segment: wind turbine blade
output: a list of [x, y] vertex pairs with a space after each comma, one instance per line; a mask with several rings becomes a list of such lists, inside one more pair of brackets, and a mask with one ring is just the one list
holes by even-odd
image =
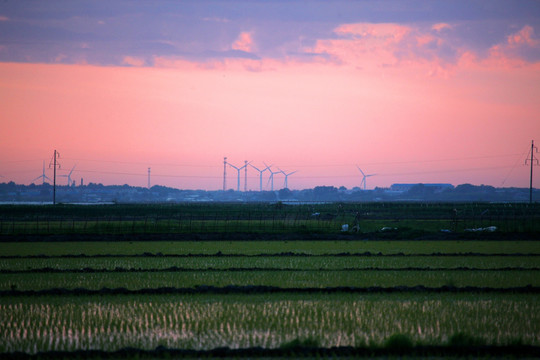
[[359, 166], [357, 166], [358, 170], [362, 173], [363, 176], [365, 176], [364, 172], [362, 170]]

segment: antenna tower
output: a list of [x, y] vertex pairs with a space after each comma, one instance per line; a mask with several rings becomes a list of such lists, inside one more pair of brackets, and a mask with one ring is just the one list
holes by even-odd
[[54, 155], [49, 164], [49, 168], [53, 167], [53, 204], [56, 204], [56, 171], [57, 167], [61, 169], [61, 165], [57, 162], [57, 158], [60, 158], [60, 154], [55, 150], [54, 151]]
[[227, 157], [224, 157], [224, 164], [223, 181], [223, 191], [226, 191], [226, 173], [227, 161]]
[[534, 146], [534, 140], [532, 140], [530, 154], [530, 160], [528, 157], [525, 161], [525, 165], [528, 162], [530, 162], [530, 167], [531, 165], [530, 172], [530, 201], [529, 201], [532, 205], [533, 181], [533, 167], [534, 165], [538, 166], [539, 165], [539, 161], [535, 158], [534, 153], [538, 153], [538, 148]]

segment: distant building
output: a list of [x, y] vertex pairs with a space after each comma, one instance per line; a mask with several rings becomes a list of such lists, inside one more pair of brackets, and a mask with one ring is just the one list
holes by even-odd
[[454, 189], [454, 186], [452, 184], [438, 183], [413, 183], [411, 184], [392, 184], [390, 189], [393, 191], [402, 192], [407, 192], [412, 188], [415, 186], [419, 185], [423, 185], [424, 187], [434, 189], [434, 192], [440, 192], [447, 189]]

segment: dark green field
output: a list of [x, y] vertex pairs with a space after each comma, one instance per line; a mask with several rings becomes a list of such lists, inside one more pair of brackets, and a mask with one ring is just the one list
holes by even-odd
[[109, 205], [81, 206], [73, 205], [41, 206], [0, 205], [0, 235], [14, 236], [28, 235], [99, 234], [103, 235], [170, 234], [305, 234], [343, 235], [342, 226], [348, 224], [349, 230], [344, 234], [373, 238], [410, 239], [423, 237], [440, 238], [478, 238], [478, 229], [496, 227], [496, 234], [484, 234], [480, 235], [501, 238], [518, 232], [525, 238], [535, 238], [540, 231], [540, 206], [536, 204], [517, 204], [461, 203], [457, 204], [373, 203], [313, 204], [287, 205], [281, 203], [271, 204], [216, 204]]

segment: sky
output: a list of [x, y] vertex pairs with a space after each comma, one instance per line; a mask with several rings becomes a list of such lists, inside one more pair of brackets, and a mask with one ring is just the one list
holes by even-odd
[[[440, 183], [529, 187], [530, 168], [526, 163], [533, 139], [540, 144], [540, 1], [477, 1], [298, 1], [294, 0], [236, 1], [136, 1], [4, 0], [0, 5], [0, 182], [41, 183], [43, 171], [51, 180], [54, 149], [60, 154], [57, 184], [65, 185], [68, 173], [75, 182], [147, 186], [149, 167], [151, 184], [184, 189], [222, 190], [225, 161], [239, 168], [249, 161], [246, 185], [242, 169], [240, 190], [260, 190], [259, 171], [270, 165], [272, 171], [296, 172], [288, 177], [289, 189], [312, 188], [316, 186], [359, 187], [363, 178], [359, 168], [367, 175], [367, 190], [397, 183]], [[237, 169], [226, 166], [226, 189], [237, 189]], [[284, 187], [284, 174], [274, 174], [274, 190]], [[263, 190], [271, 189], [268, 170], [263, 173]], [[540, 167], [536, 168], [534, 187], [540, 187]]]

